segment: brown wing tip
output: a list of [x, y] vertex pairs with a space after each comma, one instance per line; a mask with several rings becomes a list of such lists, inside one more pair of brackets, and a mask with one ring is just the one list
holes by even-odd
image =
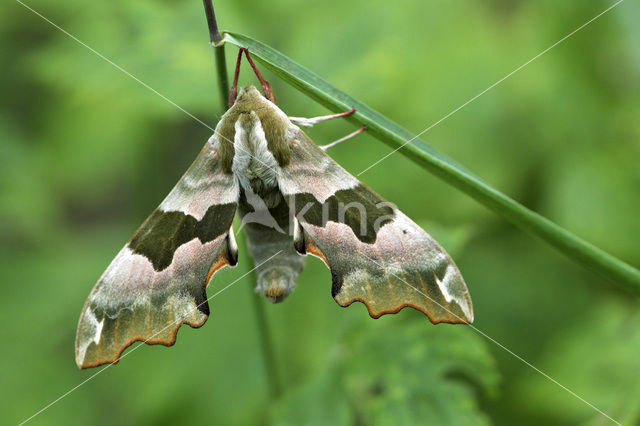
[[177, 334], [180, 327], [184, 324], [188, 325], [193, 328], [199, 328], [205, 323], [209, 316], [205, 316], [202, 322], [198, 322], [184, 321], [177, 323], [173, 330], [170, 340], [152, 339], [147, 339], [143, 336], [136, 336], [130, 339], [121, 346], [117, 354], [112, 358], [103, 358], [98, 360], [98, 361], [86, 363], [82, 362], [78, 359], [79, 354], [76, 346], [76, 364], [81, 369], [85, 369], [95, 367], [106, 364], [117, 364], [119, 361], [123, 352], [135, 342], [140, 341], [150, 345], [156, 345], [158, 344], [169, 347], [174, 345], [177, 339]]
[[[76, 343], [76, 364], [81, 369], [95, 367], [106, 364], [116, 364], [120, 359], [123, 352], [135, 342], [140, 341], [150, 345], [155, 345], [159, 344], [169, 347], [175, 344], [179, 328], [184, 324], [186, 324], [193, 328], [199, 328], [208, 320], [209, 310], [206, 295], [205, 287], [203, 287], [203, 302], [199, 303], [197, 309], [205, 316], [201, 322], [195, 322], [187, 320], [176, 323], [171, 334], [170, 338], [166, 340], [162, 339], [145, 338], [145, 336], [137, 335], [129, 339], [121, 345], [117, 353], [112, 357], [105, 357], [97, 356], [98, 360], [93, 362], [85, 362], [84, 359], [80, 359], [80, 354]], [[226, 266], [235, 266], [233, 256], [225, 255], [224, 253], [214, 260], [210, 268], [206, 279], [205, 286], [209, 283], [213, 275], [220, 269]]]
[[468, 319], [461, 317], [436, 317], [428, 312], [425, 308], [422, 307], [409, 302], [404, 302], [391, 309], [375, 311], [367, 301], [359, 297], [348, 300], [344, 302], [340, 302], [335, 296], [334, 299], [341, 307], [347, 307], [356, 302], [360, 302], [364, 304], [371, 318], [376, 319], [380, 318], [382, 315], [391, 314], [395, 314], [406, 307], [410, 307], [424, 313], [432, 324], [444, 323], [457, 324], [471, 324], [474, 318]]

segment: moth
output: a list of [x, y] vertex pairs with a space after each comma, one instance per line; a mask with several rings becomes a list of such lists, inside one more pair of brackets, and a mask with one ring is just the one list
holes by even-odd
[[465, 283], [457, 267], [442, 247], [402, 212], [360, 182], [334, 161], [294, 123], [310, 124], [302, 119], [291, 119], [277, 106], [271, 88], [258, 71], [246, 50], [245, 54], [261, 83], [265, 97], [252, 85], [236, 90], [242, 49], [238, 57], [229, 108], [191, 166], [164, 200], [146, 220], [107, 268], [89, 295], [79, 319], [75, 348], [77, 366], [84, 368], [117, 362], [125, 348], [137, 341], [153, 344], [174, 345], [180, 324], [202, 327], [209, 315], [206, 287], [214, 274], [223, 267], [237, 265], [238, 251], [233, 226], [234, 215], [238, 215], [247, 238], [248, 250], [256, 265], [257, 288], [270, 302], [281, 302], [291, 293], [304, 266], [306, 253], [320, 258], [331, 270], [331, 295], [340, 306], [348, 306], [355, 301], [364, 302], [371, 317], [376, 318], [408, 306], [424, 312], [432, 323], [470, 323], [473, 319], [472, 303]]

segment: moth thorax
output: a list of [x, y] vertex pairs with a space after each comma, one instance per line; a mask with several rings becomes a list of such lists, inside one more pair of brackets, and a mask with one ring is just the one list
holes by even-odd
[[272, 208], [277, 206], [283, 199], [282, 195], [277, 185], [272, 185], [259, 178], [254, 178], [249, 181], [250, 187], [254, 194], [258, 196], [265, 204], [267, 208]]
[[255, 112], [239, 114], [238, 118], [235, 123], [234, 151], [232, 170], [237, 176], [242, 186], [246, 189], [251, 188], [256, 194], [265, 194], [277, 187], [277, 178], [276, 171], [279, 166], [268, 146], [263, 127], [261, 121]]

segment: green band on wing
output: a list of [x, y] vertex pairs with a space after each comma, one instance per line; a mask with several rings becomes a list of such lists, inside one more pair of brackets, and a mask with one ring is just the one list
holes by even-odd
[[154, 270], [161, 271], [168, 267], [171, 263], [176, 249], [187, 242], [197, 238], [203, 243], [211, 241], [228, 231], [228, 224], [232, 223], [237, 203], [232, 203], [218, 205], [214, 204], [209, 208], [200, 222], [194, 217], [178, 211], [165, 212], [160, 209], [156, 209], [129, 242], [129, 247], [133, 252], [143, 255], [153, 264]]
[[380, 228], [393, 220], [394, 211], [390, 204], [384, 201], [361, 184], [353, 188], [339, 190], [321, 204], [311, 193], [300, 193], [295, 195], [295, 205], [296, 215], [303, 215], [304, 222], [320, 227], [324, 227], [328, 221], [345, 224], [350, 227], [356, 237], [364, 243], [375, 244], [377, 232]]

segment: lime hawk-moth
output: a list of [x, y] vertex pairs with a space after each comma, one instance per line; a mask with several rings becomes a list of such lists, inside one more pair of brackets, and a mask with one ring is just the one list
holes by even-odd
[[125, 348], [137, 341], [172, 346], [181, 323], [200, 328], [210, 315], [205, 288], [215, 272], [227, 265], [234, 266], [239, 258], [232, 223], [238, 214], [247, 238], [248, 249], [256, 264], [257, 288], [272, 302], [281, 302], [293, 290], [308, 254], [319, 257], [330, 268], [332, 281], [331, 294], [338, 304], [345, 307], [356, 301], [364, 303], [373, 319], [409, 306], [424, 312], [432, 322], [469, 323], [473, 320], [472, 303], [465, 283], [457, 267], [444, 249], [402, 212], [361, 183], [333, 160], [294, 123], [309, 124], [308, 120], [290, 118], [277, 107], [270, 86], [260, 75], [245, 49], [246, 56], [261, 82], [265, 97], [251, 85], [236, 91], [242, 49], [239, 54], [229, 108], [221, 118], [213, 134], [183, 177], [116, 256], [91, 291], [80, 316], [76, 338], [76, 363], [82, 368], [117, 362]]

